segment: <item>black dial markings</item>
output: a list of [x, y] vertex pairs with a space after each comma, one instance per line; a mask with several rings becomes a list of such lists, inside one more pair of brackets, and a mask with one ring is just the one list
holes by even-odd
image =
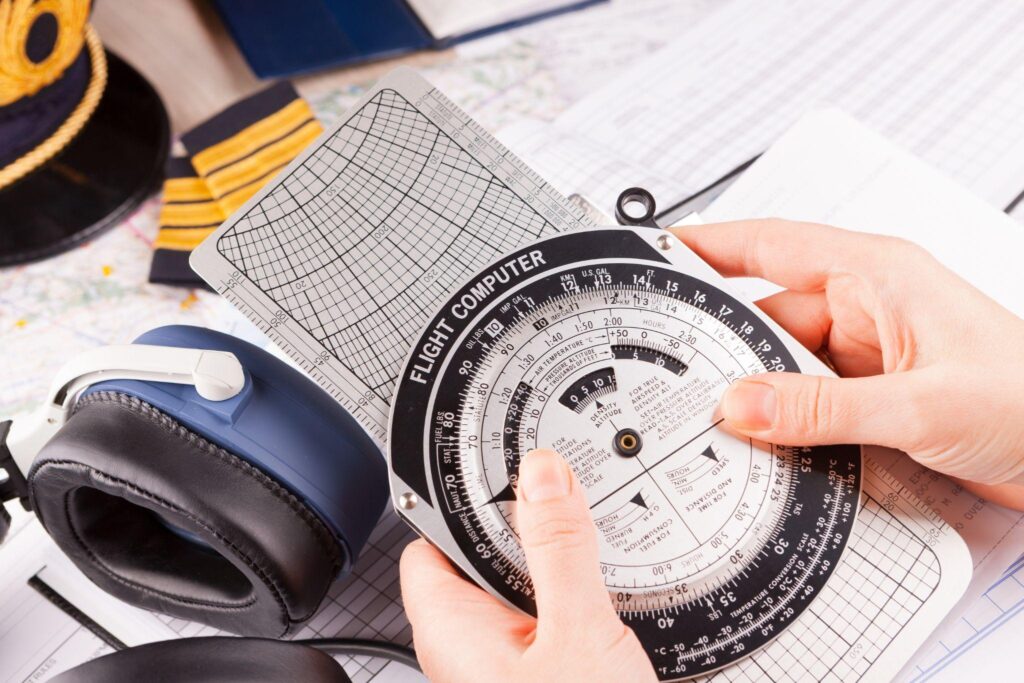
[[649, 363], [680, 376], [684, 374], [688, 368], [687, 364], [662, 351], [638, 344], [611, 344], [612, 355], [617, 359], [631, 360]]
[[524, 382], [520, 382], [517, 386], [509, 400], [509, 406], [505, 416], [502, 442], [505, 470], [512, 486], [518, 477], [519, 462], [523, 449], [521, 429], [524, 412], [534, 393], [534, 389]]
[[590, 372], [575, 380], [565, 390], [558, 399], [559, 403], [577, 413], [581, 413], [592, 402], [600, 397], [616, 391], [617, 387], [617, 381], [615, 369], [609, 365]]
[[[477, 496], [470, 498], [468, 493], [481, 481], [459, 458], [481, 458], [480, 443], [486, 440], [497, 457], [499, 443], [505, 452], [505, 438], [496, 439], [489, 426], [487, 434], [459, 433], [462, 418], [448, 419], [447, 416], [468, 415], [471, 421], [481, 417], [488, 402], [479, 403], [480, 387], [471, 376], [488, 368], [487, 382], [493, 382], [494, 365], [483, 358], [474, 359], [470, 344], [457, 348], [454, 337], [480, 329], [495, 316], [507, 331], [555, 308], [581, 320], [589, 301], [599, 300], [603, 291], [615, 291], [600, 310], [609, 314], [635, 306], [646, 314], [656, 316], [677, 300], [682, 320], [694, 320], [690, 328], [694, 342], [683, 341], [693, 350], [693, 359], [709, 351], [708, 340], [726, 353], [714, 352], [706, 360], [717, 369], [717, 360], [729, 357], [727, 381], [758, 370], [762, 366], [774, 370], [799, 370], [785, 347], [748, 307], [709, 285], [652, 261], [615, 261], [624, 253], [618, 241], [623, 230], [589, 231], [586, 235], [563, 235], [538, 244], [559, 245], [560, 252], [583, 258], [603, 253], [604, 235], [612, 238], [600, 282], [565, 293], [557, 282], [559, 273], [575, 273], [576, 282], [589, 283], [592, 266], [550, 259], [549, 274], [542, 272], [533, 282], [509, 284], [509, 291], [499, 295], [509, 301], [515, 293], [520, 303], [507, 309], [508, 315], [494, 315], [501, 300], [496, 298], [494, 308], [458, 325], [458, 335], [453, 335], [453, 342], [444, 351], [448, 370], [436, 379], [437, 397], [420, 403], [422, 410], [404, 399], [412, 395], [400, 386], [396, 395], [396, 414], [406, 415], [402, 408], [411, 407], [408, 415], [420, 415], [426, 437], [419, 452], [407, 438], [403, 443], [401, 468], [392, 467], [396, 474], [410, 469], [406, 464], [425, 463], [432, 481], [431, 491], [443, 502], [437, 511], [464, 556], [488, 589], [529, 610], [533, 591], [525, 577], [521, 560], [488, 554], [488, 559], [477, 556], [481, 539], [500, 545], [509, 542], [495, 534], [502, 530], [500, 518], [497, 524], [479, 515], [485, 514]], [[767, 462], [779, 464], [780, 469], [770, 467], [759, 475], [768, 487], [754, 487], [766, 504], [783, 511], [779, 517], [772, 517], [767, 544], [728, 562], [739, 562], [726, 580], [711, 576], [705, 586], [663, 597], [664, 607], [631, 609], [628, 597], [616, 602], [649, 654], [661, 679], [695, 676], [717, 668], [764, 645], [797, 617], [820, 589], [841, 554], [856, 507], [860, 451], [854, 447], [817, 448], [809, 451], [780, 451]], [[699, 468], [713, 474], [737, 466], [734, 451], [719, 452], [718, 441], [699, 443], [692, 456], [705, 464]], [[660, 502], [656, 491], [653, 499], [633, 488], [626, 502], [635, 513], [622, 512], [615, 524], [644, 522]], [[514, 451], [526, 447], [522, 433], [527, 426], [522, 411], [530, 411], [533, 424], [546, 403], [543, 397], [519, 404], [515, 430], [517, 441], [506, 446]], [[635, 575], [618, 585], [633, 586], [640, 604], [663, 589]], [[518, 376], [527, 386], [542, 387], [548, 397], [560, 396], [542, 382], [555, 364]], [[452, 370], [468, 360], [473, 372], [467, 377], [452, 376]], [[568, 318], [556, 312], [543, 327], [555, 334], [557, 324]], [[658, 625], [677, 612], [694, 614], [675, 621], [675, 626]], [[613, 406], [621, 398], [596, 398], [587, 401], [606, 406], [610, 400]], [[736, 508], [736, 515], [750, 519], [752, 508]], [[633, 427], [632, 416], [618, 417], [622, 427]], [[499, 338], [478, 353], [491, 354], [498, 346]], [[802, 471], [801, 457], [811, 457], [810, 472]], [[605, 323], [602, 341], [616, 341]], [[731, 332], [708, 332], [709, 326], [722, 325]], [[461, 456], [446, 444], [458, 444], [465, 449]], [[456, 425], [450, 436], [439, 421]], [[695, 374], [689, 366], [692, 359], [682, 364], [688, 376]], [[792, 563], [795, 557], [806, 570], [798, 571]], [[601, 419], [593, 410], [582, 419]], [[442, 493], [447, 485], [457, 489], [451, 494]], [[514, 373], [505, 384], [516, 387]], [[624, 391], [620, 375], [617, 390], [620, 396]], [[660, 286], [667, 278], [671, 286], [667, 291]], [[635, 287], [638, 275], [647, 286]], [[689, 312], [692, 308], [704, 312], [700, 317]], [[758, 592], [768, 586], [775, 586], [767, 594]], [[554, 379], [561, 384], [563, 370]], [[731, 316], [718, 311], [731, 308]], [[620, 485], [618, 475], [610, 483]], [[750, 622], [738, 616], [754, 616]], [[774, 600], [764, 603], [765, 594]], [[579, 381], [576, 373], [568, 380]], [[820, 514], [825, 521], [815, 524]]]

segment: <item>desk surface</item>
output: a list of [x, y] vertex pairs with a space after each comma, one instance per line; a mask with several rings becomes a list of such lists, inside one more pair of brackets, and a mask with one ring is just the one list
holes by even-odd
[[[121, 225], [82, 248], [37, 264], [0, 270], [0, 373], [0, 418], [34, 407], [58, 367], [75, 353], [101, 344], [122, 343], [147, 329], [164, 324], [198, 324], [254, 337], [258, 334], [214, 294], [149, 284], [147, 280], [159, 201], [154, 197]], [[419, 67], [427, 77], [491, 131], [526, 118], [550, 120], [617, 70], [652, 52], [716, 6], [715, 0], [613, 0], [639, 17], [602, 25], [598, 8], [446, 52], [433, 52], [297, 79], [297, 86], [328, 124], [357, 99], [363, 87], [399, 62]], [[201, 0], [98, 2], [92, 19], [106, 44], [140, 69], [158, 88], [170, 113], [174, 132], [178, 134], [266, 84], [255, 78], [209, 5]], [[975, 610], [981, 612], [973, 622], [966, 620], [956, 639], [943, 642], [946, 652], [973, 644], [989, 628], [1024, 611], [1024, 561], [1012, 567]]]

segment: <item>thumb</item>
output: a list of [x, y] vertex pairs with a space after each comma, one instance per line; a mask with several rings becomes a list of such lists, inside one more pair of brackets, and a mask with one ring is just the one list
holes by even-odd
[[765, 441], [792, 446], [806, 446], [849, 443], [879, 445], [911, 451], [920, 437], [917, 433], [925, 421], [921, 419], [916, 398], [919, 393], [917, 377], [910, 373], [853, 378], [838, 378], [790, 373], [768, 373], [735, 381], [723, 395], [720, 408], [722, 417], [730, 427], [748, 436]]
[[518, 479], [517, 522], [535, 592], [538, 615], [538, 631], [550, 629], [557, 633], [566, 629], [578, 629], [583, 623], [592, 628], [609, 619], [621, 629], [621, 625], [614, 610], [600, 571], [597, 536], [583, 490], [565, 461], [554, 451], [543, 449], [531, 451], [521, 462]]

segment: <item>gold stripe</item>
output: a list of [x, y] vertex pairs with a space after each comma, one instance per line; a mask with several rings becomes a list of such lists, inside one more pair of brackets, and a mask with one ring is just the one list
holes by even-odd
[[13, 183], [45, 163], [62, 150], [71, 142], [89, 120], [102, 97], [107, 81], [107, 66], [105, 53], [101, 41], [92, 26], [88, 25], [85, 30], [85, 40], [89, 51], [92, 72], [91, 77], [81, 100], [69, 116], [51, 136], [27, 153], [0, 169], [0, 189]]
[[206, 225], [223, 222], [227, 216], [218, 203], [210, 201], [185, 204], [166, 204], [161, 207], [159, 222], [160, 226], [184, 227]]
[[263, 187], [269, 179], [269, 177], [262, 182], [255, 182], [249, 185], [246, 185], [222, 197], [218, 202], [227, 215], [231, 215]]
[[170, 178], [165, 180], [163, 188], [163, 201], [168, 202], [184, 202], [191, 201], [212, 200], [213, 196], [205, 182], [200, 178]]
[[192, 157], [193, 166], [204, 176], [221, 167], [237, 161], [298, 125], [304, 120], [314, 117], [312, 111], [304, 100], [296, 99], [288, 105], [221, 142], [204, 149]]
[[159, 230], [157, 237], [153, 244], [153, 249], [166, 249], [180, 251], [189, 251], [193, 249], [216, 229], [216, 226], [206, 228], [163, 228]]
[[322, 126], [314, 119], [290, 135], [231, 165], [205, 178], [215, 198], [221, 198], [260, 178], [275, 168], [287, 163], [321, 134]]
[[218, 203], [225, 212], [229, 215], [239, 208], [255, 194], [270, 180], [281, 170], [284, 168], [291, 159], [287, 159], [281, 164], [268, 170], [267, 173], [251, 183], [245, 185], [227, 194], [219, 199]]

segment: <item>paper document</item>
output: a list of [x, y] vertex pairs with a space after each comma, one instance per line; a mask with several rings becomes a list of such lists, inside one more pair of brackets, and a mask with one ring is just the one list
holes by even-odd
[[[577, 11], [459, 45], [457, 51], [460, 57], [468, 59], [499, 58], [502, 49], [528, 60], [527, 82], [516, 81], [516, 86], [508, 95], [540, 95], [547, 105], [564, 108], [603, 87], [610, 78], [667, 44], [720, 6], [719, 0], [612, 0]], [[534, 84], [550, 78], [555, 81], [550, 90], [537, 91], [541, 86]], [[520, 102], [506, 108], [521, 114], [525, 107]]]
[[45, 566], [47, 550], [52, 546], [41, 527], [26, 513], [20, 513], [17, 526], [0, 549], [0, 656], [0, 683], [21, 683], [25, 681], [43, 681], [95, 657], [113, 651], [87, 629], [52, 604], [26, 583]]
[[[919, 160], [837, 110], [809, 113], [781, 139], [702, 215], [709, 222], [764, 216], [777, 216], [902, 237], [926, 246], [939, 260], [1018, 315], [1024, 313], [1024, 296], [1019, 267], [1019, 255], [1024, 252], [1024, 229], [1012, 219]], [[898, 452], [878, 450], [875, 457], [909, 490], [932, 505], [969, 544], [975, 568], [974, 578], [963, 600], [903, 674], [903, 679], [933, 674], [952, 652], [977, 640], [980, 629], [965, 627], [962, 616], [1024, 550], [1024, 516], [973, 496], [943, 476], [927, 470]], [[759, 281], [746, 281], [743, 288], [757, 297], [778, 289]], [[990, 606], [983, 604], [973, 620], [980, 625], [992, 617]]]
[[419, 18], [434, 37], [439, 39], [461, 35], [529, 17], [543, 12], [552, 11], [576, 4], [580, 0], [490, 0], [483, 2], [476, 0], [407, 0]]
[[824, 105], [838, 106], [1001, 208], [1024, 190], [1024, 43], [1018, 39], [1024, 28], [1024, 6], [1014, 0], [981, 0], [937, 5], [930, 0], [845, 0], [838, 2], [733, 0], [651, 57], [640, 61], [559, 117], [554, 126], [523, 125], [503, 132], [501, 138], [563, 192], [582, 192], [607, 212], [621, 190], [639, 184], [654, 192], [662, 207], [693, 194], [768, 148], [804, 111]]
[[836, 109], [811, 112], [787, 133], [749, 170], [741, 176], [719, 199], [701, 213], [705, 222], [764, 216], [777, 216], [902, 237], [927, 248], [937, 259], [1014, 313], [1024, 316], [1024, 288], [1019, 268], [1020, 254], [1024, 253], [1024, 230], [1017, 222], [947, 177]]
[[[0, 550], [0, 643], [0, 683], [47, 680], [64, 670], [112, 650], [89, 631], [29, 587], [26, 582], [32, 576], [40, 576], [54, 590], [124, 644], [132, 646], [180, 637], [228, 635], [212, 627], [132, 607], [101, 590], [80, 572], [47, 536], [38, 523], [31, 519]], [[411, 630], [402, 608], [398, 577], [398, 559], [406, 544], [416, 535], [388, 509], [371, 536], [351, 574], [335, 582], [316, 615], [292, 639], [343, 637], [380, 639], [411, 646]], [[423, 676], [409, 668], [377, 658], [338, 656], [338, 660], [354, 683], [424, 683]]]
[[[969, 663], [984, 660], [983, 650], [971, 651], [1001, 628], [1019, 638], [1024, 634], [1024, 623], [1008, 624], [1009, 620], [1024, 607], [1024, 568], [1014, 563], [1024, 550], [1024, 515], [977, 497], [945, 477], [919, 465], [904, 454], [896, 451], [889, 451], [878, 459], [896, 479], [904, 483], [936, 509], [941, 515], [968, 543], [974, 564], [974, 576], [962, 599], [904, 668], [896, 680], [918, 682], [931, 679], [960, 682], [964, 678], [951, 675], [943, 670], [957, 660]], [[1020, 663], [1015, 658], [1004, 662], [1017, 669]]]
[[924, 681], [958, 683], [967, 680], [990, 681], [1006, 681], [1019, 679], [1021, 670], [1019, 652], [1024, 626], [1024, 568], [1017, 562], [1006, 574], [998, 579], [986, 592], [984, 596], [970, 605], [950, 629], [939, 638], [932, 648], [918, 657], [910, 674], [910, 680], [920, 683]]

